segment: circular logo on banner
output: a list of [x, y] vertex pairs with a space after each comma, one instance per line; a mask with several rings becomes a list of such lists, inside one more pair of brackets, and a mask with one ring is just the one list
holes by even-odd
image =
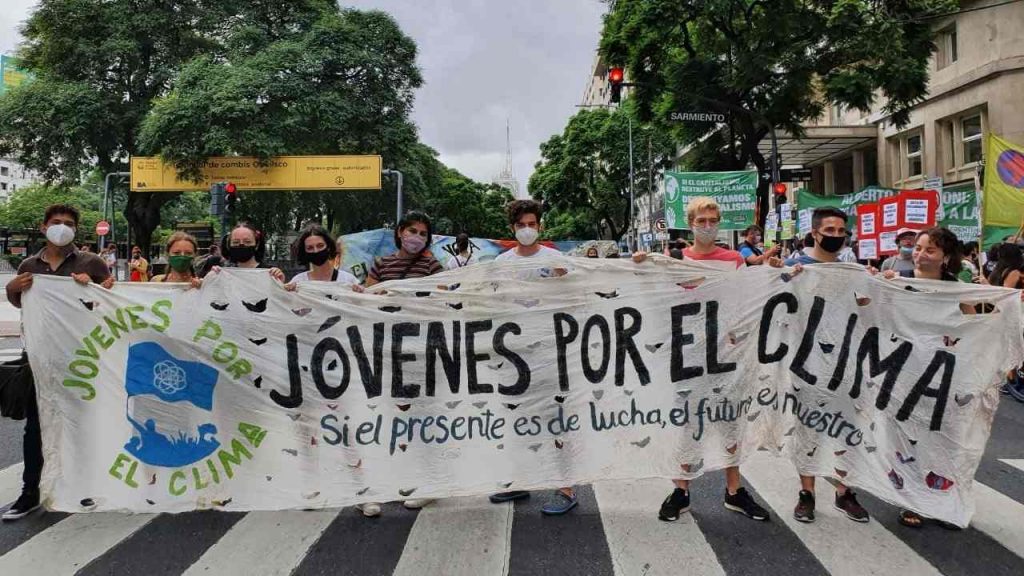
[[665, 180], [665, 189], [666, 197], [669, 202], [674, 202], [677, 200], [679, 191], [678, 184], [675, 178], [670, 177]]
[[1024, 154], [1015, 150], [1008, 150], [999, 155], [997, 162], [997, 171], [1002, 181], [1008, 185], [1018, 188], [1024, 188]]

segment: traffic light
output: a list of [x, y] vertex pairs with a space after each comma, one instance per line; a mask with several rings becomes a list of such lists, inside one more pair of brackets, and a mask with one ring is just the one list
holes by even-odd
[[621, 99], [621, 94], [624, 78], [624, 71], [622, 67], [611, 67], [608, 72], [608, 79], [611, 91], [610, 98], [611, 103], [619, 103]]
[[236, 209], [238, 198], [236, 184], [229, 182], [223, 185], [225, 196], [225, 213], [233, 213]]
[[211, 184], [210, 216], [220, 217], [224, 214], [225, 202], [225, 194], [224, 185], [220, 183]]
[[787, 184], [780, 182], [778, 182], [773, 185], [773, 192], [775, 195], [775, 205], [778, 206], [787, 202], [787, 198], [786, 194], [787, 190]]

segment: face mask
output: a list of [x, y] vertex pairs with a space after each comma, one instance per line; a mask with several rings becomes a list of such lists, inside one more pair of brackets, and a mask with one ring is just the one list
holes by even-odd
[[915, 266], [921, 269], [930, 270], [941, 269], [946, 263], [944, 257], [929, 256], [924, 251], [918, 253], [915, 259]]
[[528, 227], [524, 227], [517, 230], [515, 234], [518, 242], [524, 246], [530, 246], [535, 243], [539, 235], [538, 229]]
[[194, 257], [189, 255], [172, 255], [168, 257], [168, 263], [172, 270], [179, 273], [183, 273], [191, 269]]
[[909, 258], [913, 255], [914, 247], [901, 247], [899, 248], [900, 256], [904, 258]]
[[316, 266], [320, 266], [326, 263], [329, 258], [329, 254], [326, 248], [317, 252], [306, 252], [306, 259], [312, 264]]
[[425, 248], [426, 240], [417, 234], [413, 233], [413, 234], [404, 235], [402, 238], [402, 247], [407, 253], [414, 254], [418, 254]]
[[255, 246], [239, 245], [238, 246], [229, 246], [229, 259], [236, 264], [247, 262], [255, 256]]
[[828, 253], [834, 253], [840, 251], [844, 245], [845, 241], [845, 236], [829, 236], [823, 235], [818, 243], [819, 246]]
[[73, 241], [75, 234], [75, 228], [66, 225], [62, 223], [48, 226], [45, 234], [48, 241], [56, 246], [61, 247], [67, 246], [69, 244]]
[[703, 243], [712, 243], [718, 236], [719, 227], [717, 226], [698, 227], [693, 230], [695, 237]]

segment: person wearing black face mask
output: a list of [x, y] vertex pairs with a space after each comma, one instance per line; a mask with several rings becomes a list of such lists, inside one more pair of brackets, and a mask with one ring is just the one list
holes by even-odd
[[[248, 222], [240, 222], [231, 231], [229, 235], [224, 238], [222, 251], [228, 258], [230, 267], [245, 268], [268, 268], [261, 263], [265, 250], [265, 241], [261, 232]], [[284, 275], [282, 271], [274, 266], [268, 269], [272, 277], [280, 282], [284, 282]], [[213, 271], [217, 270], [216, 266]]]
[[337, 282], [344, 284], [358, 284], [358, 279], [348, 272], [335, 268], [333, 262], [337, 255], [337, 244], [334, 238], [324, 229], [318, 225], [311, 225], [302, 232], [293, 246], [296, 261], [300, 264], [308, 266], [309, 270], [296, 275], [285, 287], [290, 290], [295, 290], [297, 284], [312, 281]]

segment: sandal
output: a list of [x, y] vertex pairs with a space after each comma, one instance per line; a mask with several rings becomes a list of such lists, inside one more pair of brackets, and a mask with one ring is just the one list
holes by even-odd
[[568, 495], [561, 491], [557, 491], [556, 496], [557, 500], [543, 506], [542, 511], [543, 515], [551, 515], [553, 516], [562, 515], [570, 511], [577, 506], [578, 502], [576, 494]]
[[913, 528], [920, 528], [923, 523], [923, 518], [916, 513], [910, 510], [904, 509], [899, 513], [899, 521], [902, 525]]

